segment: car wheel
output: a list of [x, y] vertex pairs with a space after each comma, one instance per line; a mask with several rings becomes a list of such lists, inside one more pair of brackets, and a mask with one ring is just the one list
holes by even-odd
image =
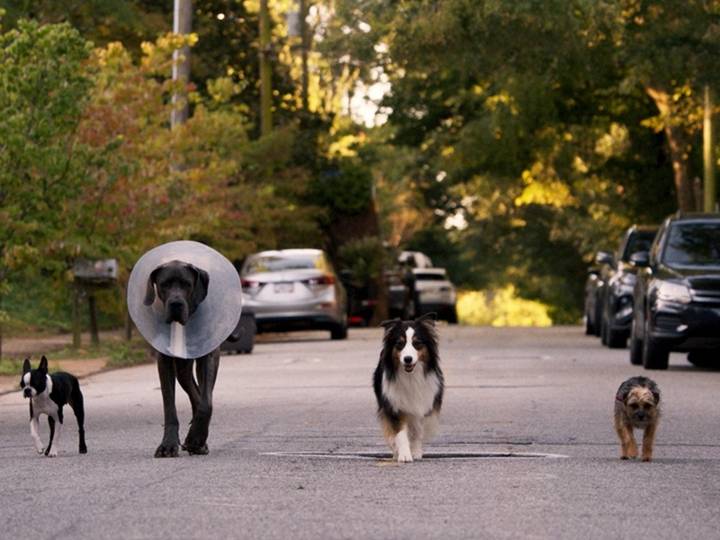
[[633, 317], [631, 328], [630, 345], [630, 363], [633, 365], [642, 365], [643, 361], [642, 355], [643, 353], [643, 348], [642, 341], [637, 338], [637, 334], [635, 328], [636, 323]]
[[447, 317], [447, 320], [449, 324], [457, 324], [458, 322], [457, 310], [455, 306], [454, 306], [449, 309]]
[[600, 332], [601, 344], [607, 347], [608, 343], [607, 336], [608, 330], [608, 326], [605, 320], [604, 315], [601, 319], [600, 328]]
[[599, 300], [596, 300], [596, 305], [595, 312], [593, 328], [594, 328], [594, 335], [597, 337], [601, 337], [602, 323], [602, 312], [599, 307]]
[[720, 368], [720, 351], [693, 351], [687, 354], [687, 358], [688, 362], [699, 368]]
[[654, 339], [650, 335], [647, 320], [645, 326], [645, 333], [643, 343], [642, 356], [643, 364], [646, 369], [651, 369], [664, 370], [668, 368], [669, 360], [669, 350], [665, 347], [661, 345]]
[[627, 336], [626, 332], [622, 331], [614, 330], [608, 326], [606, 332], [606, 343], [609, 348], [616, 349], [621, 349], [627, 347]]
[[586, 309], [585, 312], [584, 316], [585, 326], [585, 334], [588, 335], [595, 335], [595, 328], [587, 311]]
[[348, 333], [348, 329], [347, 325], [337, 324], [331, 328], [331, 340], [343, 340], [347, 338]]

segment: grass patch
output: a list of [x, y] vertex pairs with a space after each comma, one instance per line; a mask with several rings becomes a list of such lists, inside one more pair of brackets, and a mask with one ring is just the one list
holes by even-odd
[[119, 367], [127, 367], [152, 362], [153, 358], [148, 346], [144, 341], [136, 340], [128, 343], [124, 341], [116, 343], [110, 354], [110, 359], [108, 363], [108, 367], [118, 368]]
[[19, 377], [22, 373], [22, 361], [13, 359], [2, 359], [0, 362], [0, 376], [10, 376], [15, 375]]
[[[26, 269], [10, 275], [9, 288], [2, 298], [2, 309], [9, 319], [2, 323], [5, 337], [20, 336], [30, 333], [47, 333], [70, 332], [72, 328], [72, 311], [73, 289], [70, 283], [60, 278], [53, 278], [36, 269]], [[117, 287], [93, 291], [97, 301], [98, 324], [101, 330], [117, 328], [123, 325], [125, 299]], [[79, 305], [79, 317], [82, 331], [87, 331], [89, 327], [88, 297], [84, 296]]]
[[151, 362], [153, 360], [148, 347], [144, 340], [138, 339], [128, 342], [123, 340], [115, 339], [101, 342], [98, 346], [94, 346], [82, 347], [78, 349], [74, 349], [70, 347], [47, 354], [49, 360], [57, 360], [70, 359], [77, 360], [101, 358], [108, 358], [107, 366], [112, 368], [127, 367]]

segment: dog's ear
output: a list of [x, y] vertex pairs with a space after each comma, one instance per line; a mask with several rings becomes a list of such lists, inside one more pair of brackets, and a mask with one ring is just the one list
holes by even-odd
[[209, 273], [190, 264], [187, 264], [188, 268], [194, 273], [195, 277], [192, 295], [191, 296], [191, 302], [194, 307], [196, 307], [207, 297], [209, 282]]
[[422, 316], [415, 318], [415, 322], [425, 323], [430, 325], [431, 326], [435, 326], [435, 323], [437, 319], [437, 313], [433, 312], [432, 312], [421, 315]]
[[149, 306], [153, 304], [155, 300], [155, 283], [158, 273], [162, 267], [161, 265], [153, 270], [150, 274], [148, 278], [146, 289], [146, 293], [143, 301], [144, 305]]
[[402, 322], [400, 318], [394, 318], [394, 319], [382, 321], [379, 325], [384, 328], [386, 331], [390, 329], [396, 325]]
[[40, 362], [38, 369], [42, 372], [47, 373], [48, 369], [48, 362], [47, 358], [43, 355]]
[[650, 389], [654, 399], [656, 407], [659, 403], [660, 399], [660, 392], [656, 385], [650, 388]]
[[31, 364], [29, 358], [25, 358], [24, 362], [23, 363], [23, 375], [31, 371]]

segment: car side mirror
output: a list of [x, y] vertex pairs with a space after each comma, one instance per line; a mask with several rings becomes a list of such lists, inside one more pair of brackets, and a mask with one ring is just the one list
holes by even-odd
[[608, 252], [604, 251], [598, 251], [595, 257], [595, 263], [599, 265], [606, 264], [613, 264], [614, 258], [612, 254]]
[[631, 254], [630, 259], [630, 263], [637, 267], [641, 268], [650, 266], [649, 252], [645, 251], [639, 251]]

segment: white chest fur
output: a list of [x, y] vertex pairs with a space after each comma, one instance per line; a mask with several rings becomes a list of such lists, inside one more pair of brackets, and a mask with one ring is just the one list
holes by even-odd
[[410, 373], [402, 371], [398, 373], [393, 381], [389, 381], [383, 373], [382, 387], [383, 393], [393, 408], [399, 412], [421, 417], [431, 412], [434, 401], [440, 387], [440, 381], [435, 373], [424, 374], [422, 369], [416, 369]]
[[46, 388], [42, 393], [32, 397], [33, 413], [36, 417], [41, 414], [45, 414], [53, 417], [57, 419], [58, 415], [58, 406], [50, 397], [50, 393], [52, 390], [52, 382], [49, 376]]

